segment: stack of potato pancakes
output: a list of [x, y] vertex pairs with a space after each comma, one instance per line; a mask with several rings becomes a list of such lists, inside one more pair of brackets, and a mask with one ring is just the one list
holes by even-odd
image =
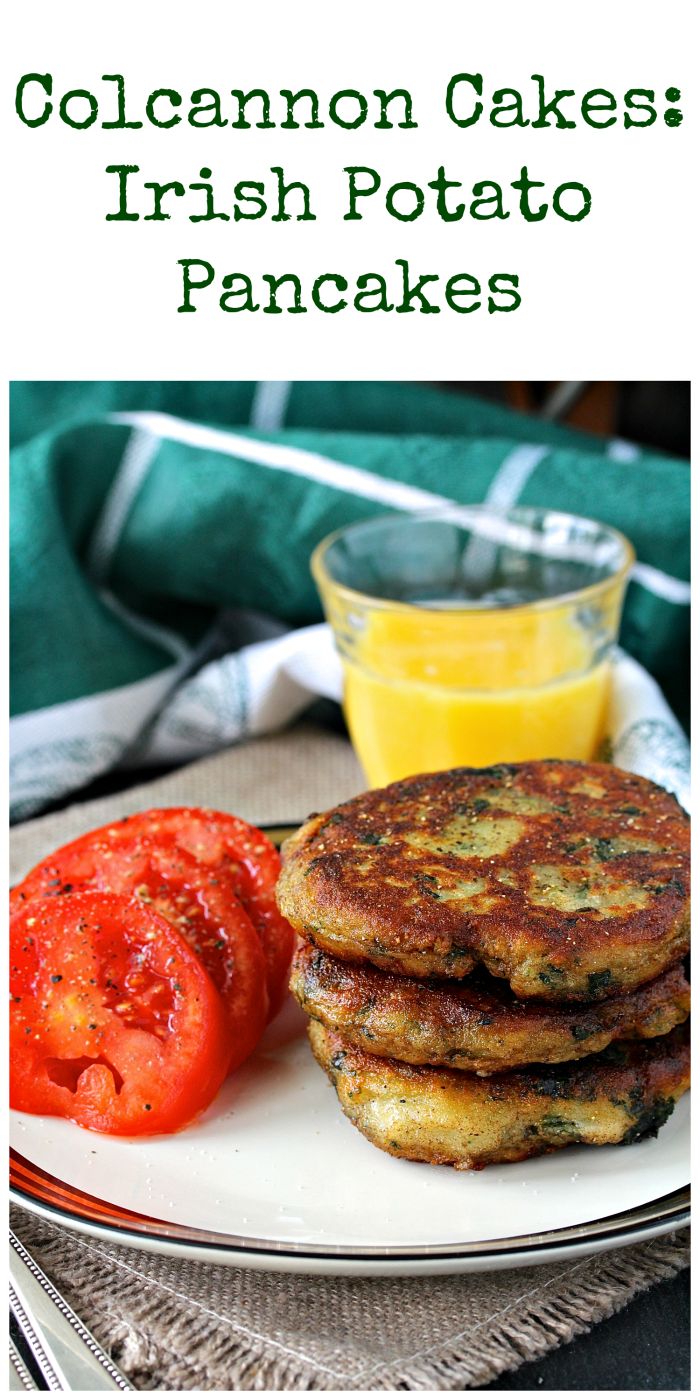
[[553, 760], [428, 774], [376, 789], [308, 820], [286, 845], [278, 895], [279, 906], [301, 936], [292, 971], [291, 990], [311, 1020], [309, 1034], [314, 1055], [334, 1083], [343, 1111], [373, 1143], [396, 1156], [469, 1168], [517, 1160], [575, 1144], [632, 1143], [657, 1132], [689, 1085], [689, 1053], [684, 1023], [689, 1013], [689, 988], [682, 961], [689, 948], [689, 821], [673, 796], [644, 778], [604, 765]]

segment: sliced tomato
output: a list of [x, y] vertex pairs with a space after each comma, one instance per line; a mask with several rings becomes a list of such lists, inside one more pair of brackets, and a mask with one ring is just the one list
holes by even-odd
[[234, 815], [204, 808], [167, 808], [152, 810], [127, 819], [174, 835], [178, 845], [208, 866], [229, 871], [236, 883], [239, 895], [261, 937], [267, 965], [267, 983], [270, 1002], [270, 1019], [279, 1010], [287, 990], [291, 959], [295, 943], [295, 933], [276, 905], [275, 888], [281, 866], [279, 852], [260, 830]]
[[175, 838], [163, 833], [144, 834], [128, 822], [90, 832], [57, 851], [34, 868], [10, 896], [13, 910], [37, 896], [61, 899], [83, 890], [96, 889], [122, 895], [135, 895], [173, 923], [199, 957], [224, 1000], [229, 1016], [231, 1070], [239, 1066], [256, 1047], [267, 1021], [266, 961], [259, 936], [237, 894], [237, 885], [229, 872], [204, 865], [176, 843]]
[[93, 1130], [116, 1135], [137, 1135], [171, 1132], [185, 1125], [212, 1101], [228, 1070], [229, 1030], [225, 1007], [206, 970], [171, 923], [143, 902], [121, 896], [92, 892], [72, 895], [70, 899], [32, 901], [15, 911], [10, 922], [11, 976], [10, 1076], [12, 1106], [18, 1110], [64, 1117]]
[[226, 873], [234, 883], [235, 891], [259, 934], [266, 961], [270, 1019], [278, 1011], [286, 992], [295, 938], [292, 928], [277, 908], [274, 891], [281, 864], [278, 851], [262, 832], [236, 816], [204, 808], [164, 808], [138, 813], [95, 831], [63, 848], [33, 870], [19, 888], [49, 893], [49, 886], [58, 893], [72, 884], [71, 873], [74, 858], [79, 857], [76, 873], [81, 868], [84, 854], [81, 843], [101, 844], [105, 853], [123, 837], [141, 840], [147, 837], [162, 842], [165, 838], [173, 840], [179, 848], [213, 870]]

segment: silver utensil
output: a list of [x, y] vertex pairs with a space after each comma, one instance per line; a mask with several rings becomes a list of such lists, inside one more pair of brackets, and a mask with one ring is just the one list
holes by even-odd
[[[10, 1230], [10, 1303], [11, 1311], [34, 1367], [25, 1364], [19, 1346], [10, 1341], [10, 1389], [40, 1389], [73, 1391], [130, 1390], [134, 1389], [37, 1264], [18, 1238]], [[31, 1369], [38, 1369], [43, 1380], [43, 1388], [35, 1383]]]
[[12, 1338], [10, 1338], [9, 1349], [9, 1360], [10, 1364], [9, 1377], [9, 1391], [37, 1390], [38, 1386], [21, 1356]]

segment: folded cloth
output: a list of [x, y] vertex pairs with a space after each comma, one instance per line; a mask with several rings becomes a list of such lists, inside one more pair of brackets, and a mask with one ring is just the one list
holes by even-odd
[[[18, 447], [12, 453], [11, 567], [12, 721], [11, 793], [14, 818], [28, 816], [115, 765], [157, 755], [155, 733], [183, 682], [199, 699], [196, 721], [190, 709], [167, 721], [171, 746], [178, 722], [183, 753], [205, 752], [222, 726], [233, 739], [282, 725], [324, 687], [302, 683], [285, 662], [273, 686], [263, 651], [239, 661], [241, 645], [222, 645], [222, 621], [264, 614], [270, 630], [287, 632], [320, 621], [320, 605], [307, 567], [311, 549], [333, 528], [386, 511], [408, 511], [450, 501], [539, 504], [583, 514], [592, 512], [630, 536], [638, 554], [623, 619], [622, 644], [660, 683], [675, 706], [684, 705], [689, 591], [688, 469], [685, 462], [593, 440], [505, 413], [498, 437], [493, 409], [455, 408], [455, 397], [402, 385], [406, 418], [413, 429], [424, 405], [429, 435], [305, 429], [216, 428], [124, 403], [159, 403], [154, 385], [145, 400], [130, 386], [131, 399], [104, 393], [103, 401], [122, 405], [110, 418], [67, 411], [56, 427], [29, 437], [28, 386], [15, 387]], [[379, 421], [381, 394], [386, 390], [387, 422], [396, 423], [396, 386], [375, 386], [366, 396], [374, 413], [359, 422]], [[328, 396], [308, 405], [306, 422], [328, 422]], [[253, 424], [273, 422], [258, 394]], [[232, 413], [241, 413], [241, 386], [232, 385]], [[227, 664], [204, 675], [205, 666], [224, 651]], [[222, 392], [211, 396], [219, 422], [223, 416]], [[334, 386], [349, 415], [349, 395]], [[460, 412], [464, 417], [464, 434], [455, 436]]]
[[[162, 706], [150, 723], [140, 701], [153, 693], [140, 687], [131, 700], [99, 696], [14, 719], [11, 724], [13, 809], [22, 816], [31, 815], [47, 797], [69, 789], [90, 760], [93, 774], [129, 755], [131, 764], [179, 764], [244, 739], [269, 733], [293, 721], [318, 695], [340, 701], [342, 690], [341, 666], [329, 626], [319, 624], [245, 646], [209, 663], [162, 697]], [[606, 750], [611, 762], [649, 778], [673, 792], [688, 811], [690, 799], [690, 753], [688, 741], [656, 682], [637, 661], [617, 649], [613, 658], [611, 699]], [[67, 729], [67, 711], [74, 720], [73, 745], [79, 745], [81, 765], [76, 764]], [[94, 728], [91, 756], [85, 753], [91, 724]], [[99, 727], [109, 722], [109, 735]], [[37, 748], [43, 757], [37, 766]]]
[[138, 1390], [201, 1391], [448, 1391], [482, 1386], [567, 1342], [628, 1304], [635, 1295], [688, 1266], [688, 1231], [601, 1255], [499, 1272], [435, 1278], [356, 1279], [309, 1277], [247, 1271], [148, 1254], [81, 1235], [16, 1210], [11, 1224], [38, 1262]]
[[[390, 434], [427, 434], [434, 436], [502, 437], [525, 442], [533, 441], [533, 422], [530, 416], [464, 392], [450, 392], [409, 381], [125, 381], [60, 381], [16, 381], [10, 384], [11, 407], [10, 440], [13, 447], [48, 431], [98, 419], [119, 411], [146, 410], [225, 427], [248, 425], [265, 433], [294, 428]], [[639, 454], [631, 444], [617, 439], [612, 441], [541, 418], [536, 424], [537, 441], [547, 445], [577, 445], [588, 452], [636, 460]]]
[[[145, 736], [139, 754], [147, 763], [182, 762], [245, 737], [265, 733], [294, 719], [317, 694], [339, 701], [343, 690], [340, 662], [329, 626], [321, 624], [289, 633], [278, 639], [253, 644], [206, 665], [192, 680], [185, 680], [166, 704]], [[610, 761], [629, 771], [640, 773], [673, 792], [687, 811], [689, 807], [690, 751], [688, 741], [654, 680], [639, 663], [617, 648], [613, 658], [611, 700], [605, 749]], [[230, 695], [246, 695], [247, 713], [228, 704]]]

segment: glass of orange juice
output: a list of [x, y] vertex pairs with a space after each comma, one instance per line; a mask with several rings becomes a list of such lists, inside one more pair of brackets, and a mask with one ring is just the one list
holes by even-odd
[[499, 509], [483, 506], [449, 506], [416, 514], [379, 517], [354, 524], [326, 538], [313, 553], [311, 567], [343, 663], [344, 707], [352, 740], [371, 787], [420, 772], [549, 757], [589, 760], [599, 751], [605, 732], [612, 649], [617, 639], [626, 582], [635, 554], [622, 534], [597, 522], [549, 510], [530, 508]]

